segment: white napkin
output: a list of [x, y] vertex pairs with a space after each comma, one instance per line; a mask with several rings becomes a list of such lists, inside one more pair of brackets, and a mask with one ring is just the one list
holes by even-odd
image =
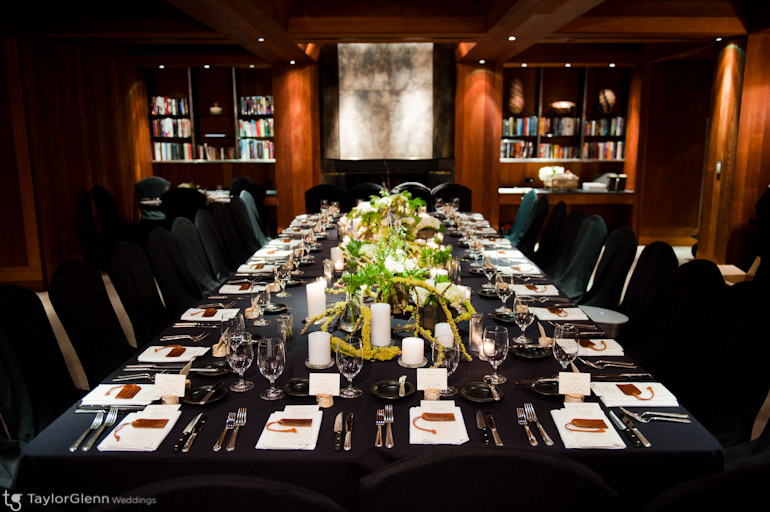
[[[626, 445], [614, 427], [611, 421], [604, 413], [598, 403], [565, 403], [565, 409], [552, 409], [551, 414], [564, 444], [567, 449], [598, 449], [625, 449]], [[592, 432], [574, 432], [564, 427], [575, 418], [586, 419], [602, 419], [608, 428], [602, 433]]]
[[[259, 287], [250, 286], [244, 290], [240, 289], [241, 285], [239, 284], [230, 284], [232, 285], [225, 284], [219, 289], [219, 293], [224, 295], [235, 294], [250, 294], [254, 292]], [[247, 282], [242, 284], [248, 284]]]
[[[162, 405], [148, 406], [145, 410], [129, 414], [109, 433], [97, 447], [98, 451], [155, 451], [174, 427], [181, 414], [178, 405]], [[151, 428], [135, 428], [130, 425], [136, 419], [168, 419], [167, 424], [162, 428], [157, 429]], [[115, 432], [119, 440], [113, 434]]]
[[180, 320], [185, 321], [197, 322], [202, 321], [220, 321], [235, 317], [241, 310], [237, 308], [231, 309], [217, 309], [217, 313], [210, 317], [203, 317], [202, 315], [205, 309], [197, 308], [189, 308], [180, 318]]
[[[454, 401], [422, 401], [421, 406], [410, 408], [409, 414], [410, 430], [410, 444], [436, 445], [437, 444], [460, 445], [469, 441], [461, 409], [455, 406]], [[450, 422], [428, 422], [421, 420], [416, 421], [423, 428], [436, 430], [436, 434], [416, 429], [413, 423], [414, 418], [426, 413], [453, 413], [456, 421]]]
[[593, 341], [595, 347], [599, 348], [603, 347], [602, 342], [606, 344], [606, 349], [598, 351], [581, 345], [578, 352], [578, 357], [591, 357], [596, 356], [607, 357], [611, 357], [615, 356], [620, 357], [625, 355], [622, 347], [616, 340], [607, 338], [596, 338], [598, 339], [591, 338], [592, 343]]
[[[655, 382], [614, 383], [610, 382], [591, 382], [591, 390], [602, 400], [606, 407], [675, 407], [679, 406], [678, 400], [663, 384]], [[650, 397], [651, 393], [648, 387], [651, 387], [654, 394], [653, 398], [649, 400], [644, 400], [631, 396], [625, 394], [618, 388], [618, 384], [632, 384], [636, 386], [641, 393], [641, 398], [646, 398]]]
[[497, 268], [500, 274], [508, 276], [514, 274], [539, 275], [541, 274], [541, 270], [534, 265], [529, 263], [518, 263], [520, 264], [508, 265], [498, 265]]
[[[258, 264], [254, 263], [247, 263], [239, 266], [237, 272], [240, 273], [268, 274], [273, 274], [275, 266], [273, 265], [261, 263]], [[263, 265], [260, 268], [259, 265]]]
[[560, 292], [556, 286], [547, 284], [537, 284], [535, 285], [530, 285], [535, 287], [534, 290], [527, 287], [527, 285], [514, 285], [513, 288], [515, 296], [558, 296]]
[[536, 308], [531, 308], [539, 320], [544, 321], [559, 321], [582, 320], [590, 320], [581, 309], [576, 307], [572, 308], [562, 308], [568, 314], [565, 316], [560, 316], [554, 313], [549, 312], [547, 308], [535, 307]]
[[125, 384], [100, 384], [86, 395], [81, 401], [81, 405], [102, 405], [106, 406], [117, 405], [146, 405], [150, 404], [157, 399], [153, 384], [140, 384], [140, 390], [133, 398], [127, 399], [115, 398]]
[[[485, 249], [485, 255], [494, 258], [504, 258], [517, 259], [526, 261], [525, 256], [519, 250], [507, 248]], [[508, 241], [509, 245], [511, 243], [506, 239], [502, 239]]]
[[255, 252], [253, 256], [255, 258], [269, 258], [273, 259], [278, 258], [287, 258], [291, 255], [292, 251], [284, 248], [279, 248], [272, 246], [274, 247], [264, 247]]
[[180, 356], [170, 357], [165, 356], [173, 349], [171, 347], [165, 348], [162, 346], [148, 346], [138, 357], [138, 361], [144, 363], [169, 363], [188, 362], [194, 360], [196, 357], [204, 355], [211, 348], [207, 346], [201, 347], [186, 346], [184, 352]]
[[[255, 449], [276, 450], [315, 450], [324, 412], [316, 406], [287, 406], [284, 411], [277, 411], [271, 414], [256, 445]], [[284, 430], [291, 428], [295, 428], [297, 433], [285, 432], [277, 432], [267, 429], [267, 424], [281, 420], [282, 419], [312, 419], [312, 427], [287, 427], [276, 424], [270, 428]]]

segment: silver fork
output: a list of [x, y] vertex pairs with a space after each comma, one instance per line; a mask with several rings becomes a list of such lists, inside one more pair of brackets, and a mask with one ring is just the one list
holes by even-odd
[[87, 436], [91, 432], [95, 430], [100, 427], [103, 421], [104, 417], [104, 411], [99, 411], [94, 418], [90, 427], [84, 431], [82, 435], [70, 446], [69, 451], [71, 452], [75, 452], [83, 441]]
[[121, 375], [114, 378], [112, 382], [122, 382], [126, 381], [142, 379], [146, 379], [154, 383], [155, 378], [155, 374], [145, 373], [139, 373], [134, 375]]
[[536, 424], [543, 439], [544, 443], [548, 446], [553, 446], [554, 443], [543, 427], [540, 423], [538, 419], [532, 403], [525, 403], [524, 406], [526, 417], [527, 420]]
[[225, 309], [230, 308], [236, 304], [236, 301], [232, 301], [228, 303], [223, 303], [215, 302], [207, 304], [200, 305], [199, 308], [221, 308]]
[[530, 428], [523, 408], [517, 408], [517, 413], [518, 423], [523, 426], [525, 430], [531, 446], [537, 446], [538, 443], [533, 434]]
[[390, 404], [386, 404], [384, 411], [384, 420], [386, 424], [386, 438], [385, 442], [387, 448], [392, 448], [394, 445], [392, 430], [392, 424], [394, 421], [393, 406]]
[[229, 412], [226, 420], [226, 424], [219, 438], [216, 443], [213, 447], [213, 451], [220, 451], [224, 443], [225, 436], [229, 430], [233, 430], [235, 426], [236, 417], [236, 413], [232, 412]]
[[245, 426], [246, 422], [247, 414], [247, 408], [239, 408], [236, 416], [235, 423], [235, 427], [233, 433], [229, 442], [226, 449], [228, 451], [233, 451], [235, 448], [238, 433], [240, 427]]
[[99, 427], [95, 433], [86, 443], [82, 448], [82, 451], [86, 451], [90, 450], [105, 428], [114, 425], [117, 418], [118, 411], [118, 407], [111, 407], [103, 424]]
[[376, 413], [376, 417], [377, 433], [375, 443], [375, 447], [383, 447], [382, 432], [382, 427], [385, 423], [385, 409], [378, 409]]
[[204, 339], [209, 336], [209, 333], [203, 333], [194, 336], [192, 335], [185, 335], [187, 334], [179, 335], [169, 335], [161, 337], [161, 341], [168, 341], [180, 339], [188, 339], [194, 342], [198, 342]]
[[653, 420], [686, 423], [692, 423], [688, 415], [679, 413], [651, 412], [647, 411], [640, 413], [633, 413], [623, 407], [619, 407], [623, 412], [634, 419], [643, 423], [648, 423]]
[[578, 357], [577, 359], [584, 364], [593, 368], [598, 369], [603, 369], [607, 367], [628, 368], [636, 368], [635, 363], [616, 361], [609, 361], [599, 360], [594, 362]]

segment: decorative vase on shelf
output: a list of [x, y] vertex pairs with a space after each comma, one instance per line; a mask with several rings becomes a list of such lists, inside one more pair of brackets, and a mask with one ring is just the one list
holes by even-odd
[[215, 102], [213, 106], [209, 108], [211, 114], [214, 115], [221, 115], [223, 111], [222, 107], [218, 106], [218, 102]]

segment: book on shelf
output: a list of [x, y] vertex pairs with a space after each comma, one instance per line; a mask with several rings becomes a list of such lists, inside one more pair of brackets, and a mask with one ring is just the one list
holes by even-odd
[[614, 160], [620, 160], [624, 159], [624, 145], [623, 141], [605, 141], [603, 142], [585, 142], [583, 146], [583, 154], [582, 158], [587, 159]]
[[198, 159], [203, 160], [208, 160], [212, 161], [219, 160], [232, 160], [236, 159], [235, 151], [235, 147], [219, 147], [209, 146], [206, 142], [202, 146], [198, 146]]
[[265, 96], [240, 96], [240, 111], [241, 115], [273, 115], [273, 97], [269, 95]]
[[191, 136], [191, 123], [189, 119], [185, 118], [160, 118], [151, 120], [152, 137], [174, 137], [187, 138]]
[[538, 124], [537, 116], [533, 115], [532, 116], [522, 117], [514, 117], [512, 116], [503, 120], [503, 136], [537, 136]]
[[580, 118], [570, 117], [544, 117], [540, 119], [540, 135], [563, 136], [577, 136], [581, 120]]
[[240, 144], [240, 150], [241, 160], [272, 160], [275, 158], [274, 151], [274, 145], [273, 141], [267, 140], [241, 139]]
[[575, 146], [563, 146], [558, 144], [546, 143], [541, 143], [539, 149], [538, 158], [549, 159], [576, 159], [580, 157], [579, 152], [579, 148]]
[[534, 141], [514, 140], [502, 140], [501, 147], [501, 158], [531, 158], [534, 154]]
[[584, 135], [589, 136], [603, 136], [620, 137], [624, 135], [624, 118], [619, 116], [615, 116], [617, 117], [586, 120], [584, 126]]
[[162, 115], [185, 116], [189, 115], [188, 101], [187, 98], [178, 98], [159, 96], [152, 96], [150, 104], [152, 115]]
[[274, 137], [274, 122], [273, 118], [259, 118], [261, 119], [239, 120], [239, 136], [244, 137]]
[[177, 143], [154, 141], [153, 144], [153, 160], [161, 161], [180, 160], [192, 160], [193, 158], [192, 143]]

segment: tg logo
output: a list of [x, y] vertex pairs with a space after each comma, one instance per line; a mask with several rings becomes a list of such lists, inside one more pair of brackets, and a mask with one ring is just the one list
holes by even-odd
[[4, 501], [5, 506], [10, 508], [12, 511], [17, 512], [21, 510], [22, 506], [21, 502], [22, 494], [10, 494], [6, 491], [3, 491], [3, 495]]

